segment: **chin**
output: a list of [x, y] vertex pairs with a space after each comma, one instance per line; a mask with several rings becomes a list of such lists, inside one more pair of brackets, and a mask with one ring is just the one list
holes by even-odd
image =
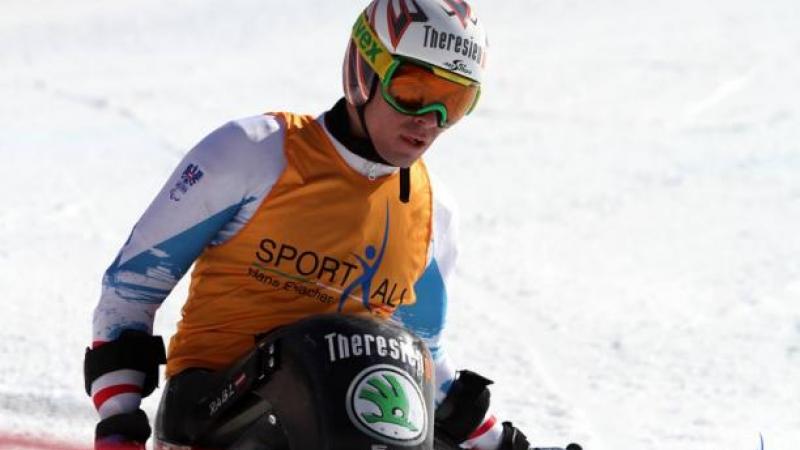
[[396, 156], [390, 160], [386, 160], [391, 162], [393, 166], [400, 167], [409, 167], [415, 163], [422, 155], [423, 152], [419, 152], [412, 154], [405, 153]]
[[396, 153], [396, 159], [406, 162], [406, 165], [410, 165], [423, 156], [423, 155], [428, 149], [429, 145], [411, 146], [405, 144], [400, 146], [400, 150]]
[[404, 143], [400, 143], [402, 144], [393, 146], [391, 150], [386, 152], [378, 152], [387, 162], [396, 167], [409, 167], [423, 155], [427, 149], [427, 146], [423, 147], [418, 147], [410, 146]]

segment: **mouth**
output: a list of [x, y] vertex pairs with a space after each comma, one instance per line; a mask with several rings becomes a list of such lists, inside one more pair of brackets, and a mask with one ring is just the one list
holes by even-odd
[[401, 134], [400, 137], [402, 140], [411, 146], [417, 148], [424, 148], [427, 144], [427, 140], [420, 137], [411, 135]]

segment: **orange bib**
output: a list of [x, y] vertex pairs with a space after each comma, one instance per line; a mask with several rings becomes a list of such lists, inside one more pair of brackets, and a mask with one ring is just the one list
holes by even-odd
[[253, 347], [254, 336], [311, 315], [320, 313], [373, 314], [383, 318], [389, 317], [399, 305], [415, 303], [414, 285], [424, 271], [431, 237], [432, 201], [427, 170], [421, 161], [410, 167], [412, 195], [408, 204], [400, 203], [398, 173], [371, 181], [347, 165], [314, 117], [277, 112], [285, 127], [284, 153], [288, 165], [250, 221], [230, 240], [218, 246], [207, 248], [196, 262], [187, 299], [177, 331], [170, 341], [167, 376], [176, 374], [188, 367], [224, 368]]

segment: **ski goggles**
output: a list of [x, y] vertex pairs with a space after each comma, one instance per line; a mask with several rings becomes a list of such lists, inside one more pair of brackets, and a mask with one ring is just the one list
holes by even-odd
[[361, 14], [354, 25], [352, 37], [360, 54], [378, 76], [382, 96], [393, 109], [406, 115], [419, 116], [433, 112], [437, 114], [438, 126], [444, 128], [455, 123], [473, 110], [480, 96], [480, 84], [467, 78], [432, 65], [412, 59], [390, 54], [377, 37], [369, 25], [365, 14]]

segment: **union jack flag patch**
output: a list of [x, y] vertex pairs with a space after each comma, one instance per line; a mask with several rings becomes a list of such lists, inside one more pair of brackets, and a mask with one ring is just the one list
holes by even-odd
[[189, 164], [180, 175], [180, 179], [170, 191], [170, 199], [174, 201], [180, 201], [182, 194], [185, 194], [191, 186], [193, 186], [202, 179], [204, 173], [197, 164]]
[[181, 176], [181, 181], [191, 186], [192, 186], [202, 178], [204, 174], [202, 170], [198, 166], [194, 164], [190, 164], [183, 172]]

